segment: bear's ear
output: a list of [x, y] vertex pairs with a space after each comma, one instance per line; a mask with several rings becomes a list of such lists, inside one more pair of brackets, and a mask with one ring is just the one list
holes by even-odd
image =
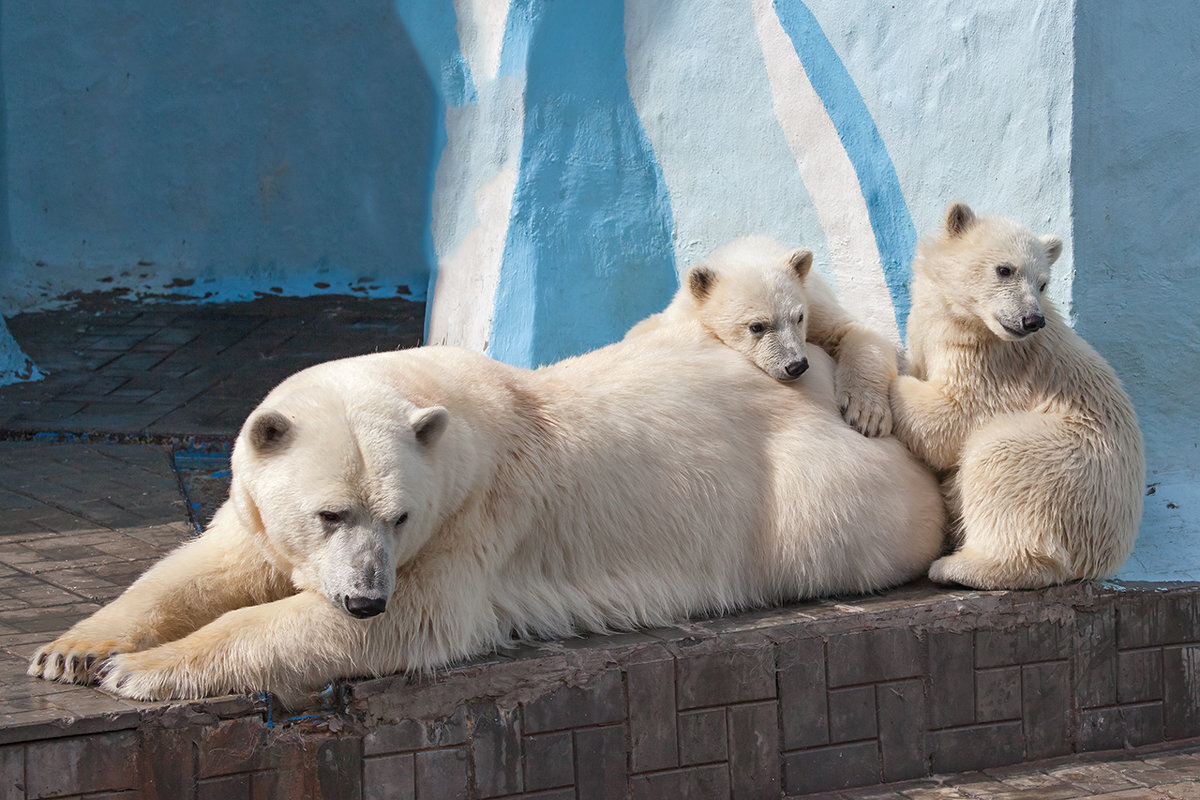
[[1040, 241], [1046, 249], [1047, 260], [1051, 265], [1060, 257], [1063, 247], [1063, 242], [1060, 237], [1048, 234], [1040, 237]]
[[286, 446], [291, 439], [292, 423], [287, 417], [276, 411], [264, 411], [253, 418], [248, 425], [248, 439], [253, 448], [260, 453], [276, 452]]
[[799, 280], [803, 281], [809, 272], [811, 268], [813, 260], [813, 254], [811, 250], [806, 248], [800, 248], [793, 251], [788, 258], [788, 265]]
[[687, 271], [686, 279], [691, 293], [695, 299], [699, 301], [704, 299], [709, 295], [716, 280], [716, 275], [710, 268], [701, 264], [692, 267]]
[[447, 427], [450, 417], [448, 410], [441, 406], [432, 406], [427, 408], [419, 409], [413, 412], [409, 420], [418, 443], [426, 447], [432, 446], [440, 437]]
[[976, 216], [967, 204], [960, 201], [956, 201], [948, 206], [945, 216], [945, 230], [952, 237], [959, 236], [975, 223]]

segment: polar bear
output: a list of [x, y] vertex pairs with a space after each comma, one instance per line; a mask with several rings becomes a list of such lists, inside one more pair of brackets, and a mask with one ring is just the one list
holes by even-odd
[[962, 548], [932, 565], [930, 579], [985, 589], [1039, 587], [1075, 579], [1113, 575], [1131, 551], [1141, 514], [1145, 466], [1142, 439], [1132, 404], [1110, 366], [1064, 322], [1045, 294], [1051, 266], [1062, 250], [1062, 240], [1052, 235], [1039, 236], [1008, 219], [975, 215], [965, 203], [953, 203], [946, 212], [944, 230], [922, 240], [917, 249], [908, 333], [911, 375], [898, 377], [892, 389], [895, 434], [936, 470], [944, 471], [948, 503]]
[[665, 310], [636, 324], [626, 336], [637, 336], [663, 325], [682, 320], [698, 320], [713, 336], [747, 357], [767, 374], [783, 382], [797, 379], [807, 368], [808, 341], [822, 347], [836, 359], [835, 382], [839, 405], [847, 422], [867, 436], [888, 436], [891, 430], [890, 385], [897, 374], [896, 352], [887, 338], [853, 319], [841, 306], [824, 280], [812, 271], [813, 253], [807, 248], [792, 249], [768, 237], [754, 236], [736, 239], [714, 250], [704, 261], [689, 268], [676, 295]]
[[234, 446], [231, 494], [204, 534], [166, 557], [111, 603], [36, 653], [29, 674], [67, 682], [98, 681], [108, 692], [139, 699], [187, 698], [266, 689], [290, 698], [340, 677], [429, 670], [522, 637], [552, 637], [666, 624], [694, 613], [724, 611], [812, 596], [874, 591], [922, 575], [941, 548], [945, 513], [936, 478], [895, 439], [867, 439], [841, 423], [833, 394], [832, 362], [814, 351], [804, 380], [780, 384], [697, 328], [676, 325], [535, 371], [511, 367], [467, 351], [437, 346], [357, 357], [307, 368], [279, 384], [248, 418]]

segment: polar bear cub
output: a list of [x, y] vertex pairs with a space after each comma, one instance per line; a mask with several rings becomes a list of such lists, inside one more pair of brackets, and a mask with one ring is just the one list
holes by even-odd
[[738, 239], [721, 246], [700, 263], [689, 268], [675, 297], [665, 310], [638, 323], [626, 336], [637, 336], [662, 325], [691, 320], [699, 321], [714, 337], [740, 353], [774, 379], [786, 382], [796, 380], [808, 367], [807, 342], [816, 343], [836, 358], [835, 388], [844, 419], [867, 436], [887, 436], [891, 430], [891, 411], [888, 398], [890, 384], [897, 374], [896, 351], [884, 336], [855, 321], [840, 305], [821, 276], [811, 272], [813, 253], [807, 248], [791, 249], [772, 239], [758, 236]]
[[962, 548], [932, 564], [931, 579], [981, 588], [1027, 588], [1114, 574], [1132, 549], [1141, 515], [1145, 465], [1142, 439], [1132, 404], [1110, 366], [1064, 322], [1045, 294], [1052, 264], [1062, 251], [1062, 241], [1053, 235], [1038, 235], [1007, 219], [975, 215], [965, 203], [954, 203], [947, 210], [943, 230], [920, 241], [914, 262], [913, 303], [908, 325], [910, 375], [897, 378], [892, 393], [895, 434], [932, 467], [944, 472], [947, 499]]

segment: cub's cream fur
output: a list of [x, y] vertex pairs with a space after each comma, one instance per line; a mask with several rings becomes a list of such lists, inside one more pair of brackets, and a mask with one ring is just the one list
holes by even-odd
[[835, 384], [839, 405], [847, 422], [867, 436], [886, 436], [891, 432], [890, 385], [897, 374], [896, 353], [890, 342], [883, 336], [853, 319], [840, 305], [823, 279], [811, 271], [813, 253], [806, 248], [791, 249], [767, 237], [745, 237], [725, 244], [687, 271], [679, 291], [665, 310], [635, 325], [626, 336], [637, 336], [662, 325], [681, 320], [697, 320], [713, 336], [748, 358], [762, 370], [779, 381], [796, 380], [807, 367], [807, 341], [821, 346], [836, 359]]
[[948, 502], [962, 547], [932, 565], [930, 578], [980, 588], [1024, 588], [1114, 574], [1131, 551], [1141, 514], [1144, 471], [1143, 445], [1132, 404], [1110, 366], [1064, 322], [1045, 294], [1051, 266], [1063, 244], [1056, 236], [1038, 236], [1009, 219], [976, 215], [963, 203], [948, 207], [944, 230], [921, 241], [914, 262], [913, 304], [908, 324], [910, 376], [900, 376], [892, 386], [895, 433], [933, 468], [944, 472]]
[[922, 575], [941, 547], [945, 513], [935, 478], [894, 439], [865, 439], [840, 421], [833, 393], [832, 363], [814, 348], [805, 378], [785, 386], [693, 325], [680, 323], [535, 372], [514, 368], [462, 350], [432, 347], [331, 362], [300, 372], [278, 386], [249, 418], [234, 448], [231, 494], [203, 535], [164, 558], [116, 600], [35, 654], [29, 673], [60, 681], [99, 681], [103, 689], [136, 699], [182, 698], [267, 688], [290, 697], [336, 678], [431, 669], [523, 636], [551, 637], [662, 624], [690, 615], [834, 593], [872, 591]]

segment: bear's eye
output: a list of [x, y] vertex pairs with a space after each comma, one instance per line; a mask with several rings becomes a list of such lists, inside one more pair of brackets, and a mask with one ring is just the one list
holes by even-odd
[[409, 516], [408, 512], [404, 512], [396, 519], [394, 523], [395, 527], [399, 527], [403, 525], [407, 520]]
[[997, 275], [1002, 278], [1007, 278], [1012, 276], [1014, 271], [1012, 267], [1008, 265], [1001, 265], [996, 268]]
[[328, 510], [323, 510], [317, 513], [319, 517], [323, 522], [330, 524], [336, 524], [340, 522], [342, 518], [341, 514], [337, 512]]
[[800, 313], [797, 318], [797, 324], [803, 324], [805, 317], [804, 313]]
[[1047, 287], [1047, 283], [1046, 282], [1042, 282], [1039, 287], [1039, 292], [1043, 292], [1045, 291]]
[[755, 335], [760, 335], [765, 331], [766, 327], [762, 322], [756, 322], [749, 323], [748, 328], [751, 333]]

